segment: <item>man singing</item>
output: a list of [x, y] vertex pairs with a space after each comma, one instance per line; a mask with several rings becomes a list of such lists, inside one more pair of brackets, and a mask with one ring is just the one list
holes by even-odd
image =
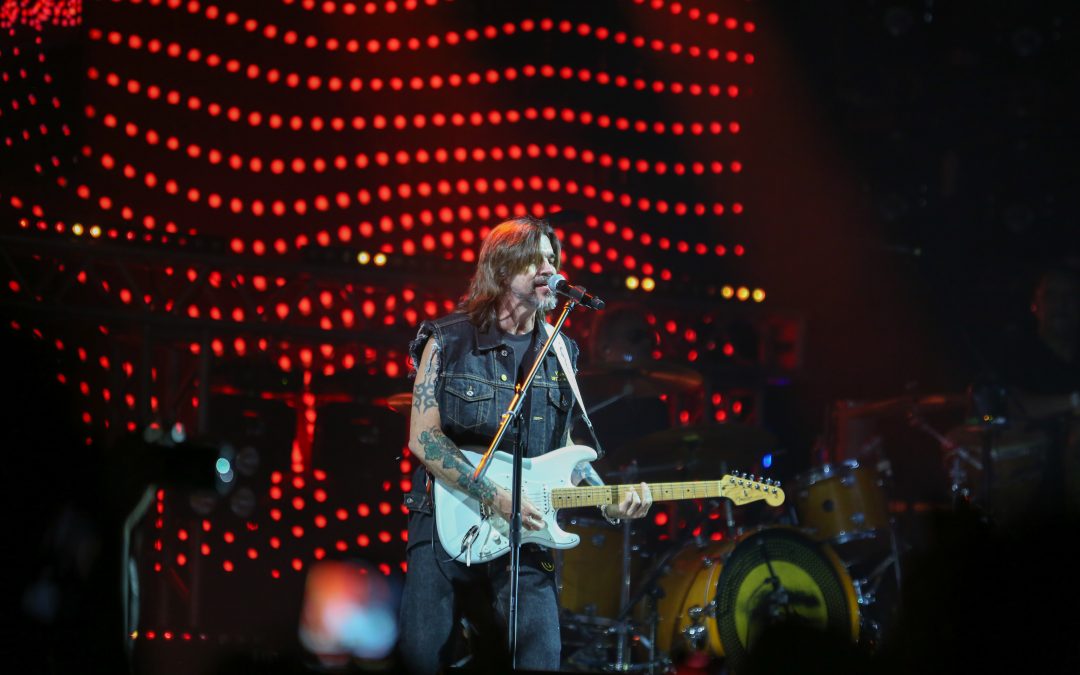
[[[407, 568], [401, 607], [400, 655], [409, 672], [432, 673], [453, 663], [456, 632], [463, 612], [480, 633], [473, 645], [474, 660], [505, 667], [511, 573], [509, 556], [469, 565], [444, 549], [435, 530], [429, 480], [435, 479], [478, 500], [509, 521], [513, 505], [509, 486], [500, 486], [485, 477], [473, 481], [473, 469], [459, 449], [464, 446], [488, 447], [515, 393], [515, 384], [524, 379], [547, 337], [541, 325], [558, 302], [547, 281], [560, 268], [560, 243], [548, 221], [522, 216], [497, 225], [484, 241], [468, 292], [456, 312], [422, 325], [409, 351], [416, 368], [408, 448], [422, 462], [405, 502], [409, 509]], [[516, 667], [532, 670], [559, 670], [561, 651], [557, 586], [550, 551], [530, 543], [522, 547], [517, 610]], [[520, 436], [525, 457], [534, 457], [569, 444], [575, 402], [573, 393], [553, 346], [538, 370], [522, 407]], [[600, 507], [608, 521], [646, 516], [653, 500], [647, 485], [643, 483], [639, 491], [628, 491], [619, 504]], [[542, 530], [543, 517], [535, 505], [521, 498], [522, 523], [525, 530]], [[600, 484], [599, 476], [587, 464], [575, 471], [575, 479]], [[575, 372], [579, 350], [573, 340], [565, 339]], [[511, 452], [515, 434], [507, 432], [499, 449]]]

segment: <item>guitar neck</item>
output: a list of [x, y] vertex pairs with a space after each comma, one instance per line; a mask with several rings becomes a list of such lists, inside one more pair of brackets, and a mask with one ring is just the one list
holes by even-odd
[[[627, 492], [632, 490], [641, 496], [641, 484], [636, 484], [622, 485], [588, 486], [556, 488], [551, 491], [552, 504], [556, 509], [614, 504], [619, 503]], [[654, 501], [668, 501], [724, 497], [724, 491], [721, 480], [676, 482], [664, 483], [648, 483]]]

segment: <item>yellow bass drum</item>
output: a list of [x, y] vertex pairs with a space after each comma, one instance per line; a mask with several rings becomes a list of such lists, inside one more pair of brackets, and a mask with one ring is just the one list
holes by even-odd
[[828, 544], [817, 541], [798, 529], [782, 526], [755, 529], [733, 541], [712, 542], [705, 546], [690, 545], [683, 548], [667, 561], [657, 583], [657, 648], [677, 661], [689, 651], [704, 651], [715, 657], [724, 657], [731, 670], [737, 670], [763, 629], [781, 618], [797, 619], [803, 624], [858, 641], [860, 620], [856, 589], [846, 569]]

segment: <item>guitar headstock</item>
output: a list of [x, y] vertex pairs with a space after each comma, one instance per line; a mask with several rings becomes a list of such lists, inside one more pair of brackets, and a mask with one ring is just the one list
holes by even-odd
[[775, 507], [784, 503], [785, 495], [780, 486], [780, 482], [769, 479], [762, 479], [749, 474], [735, 472], [731, 474], [726, 474], [720, 479], [722, 496], [731, 500], [736, 506], [762, 500]]

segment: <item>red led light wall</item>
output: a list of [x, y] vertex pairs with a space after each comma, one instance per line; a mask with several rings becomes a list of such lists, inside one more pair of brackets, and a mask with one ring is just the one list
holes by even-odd
[[414, 3], [207, 3], [164, 0], [121, 0], [103, 4], [87, 22], [85, 141], [80, 148], [87, 178], [71, 188], [97, 217], [117, 216], [131, 228], [236, 238], [236, 251], [288, 254], [305, 245], [348, 244], [395, 254], [472, 259], [481, 227], [512, 214], [572, 209], [590, 218], [575, 225], [600, 247], [567, 262], [586, 273], [633, 271], [660, 282], [675, 255], [716, 257], [740, 244], [737, 225], [744, 209], [737, 182], [747, 160], [739, 154], [740, 103], [753, 67], [753, 23], [749, 19], [654, 3]]

